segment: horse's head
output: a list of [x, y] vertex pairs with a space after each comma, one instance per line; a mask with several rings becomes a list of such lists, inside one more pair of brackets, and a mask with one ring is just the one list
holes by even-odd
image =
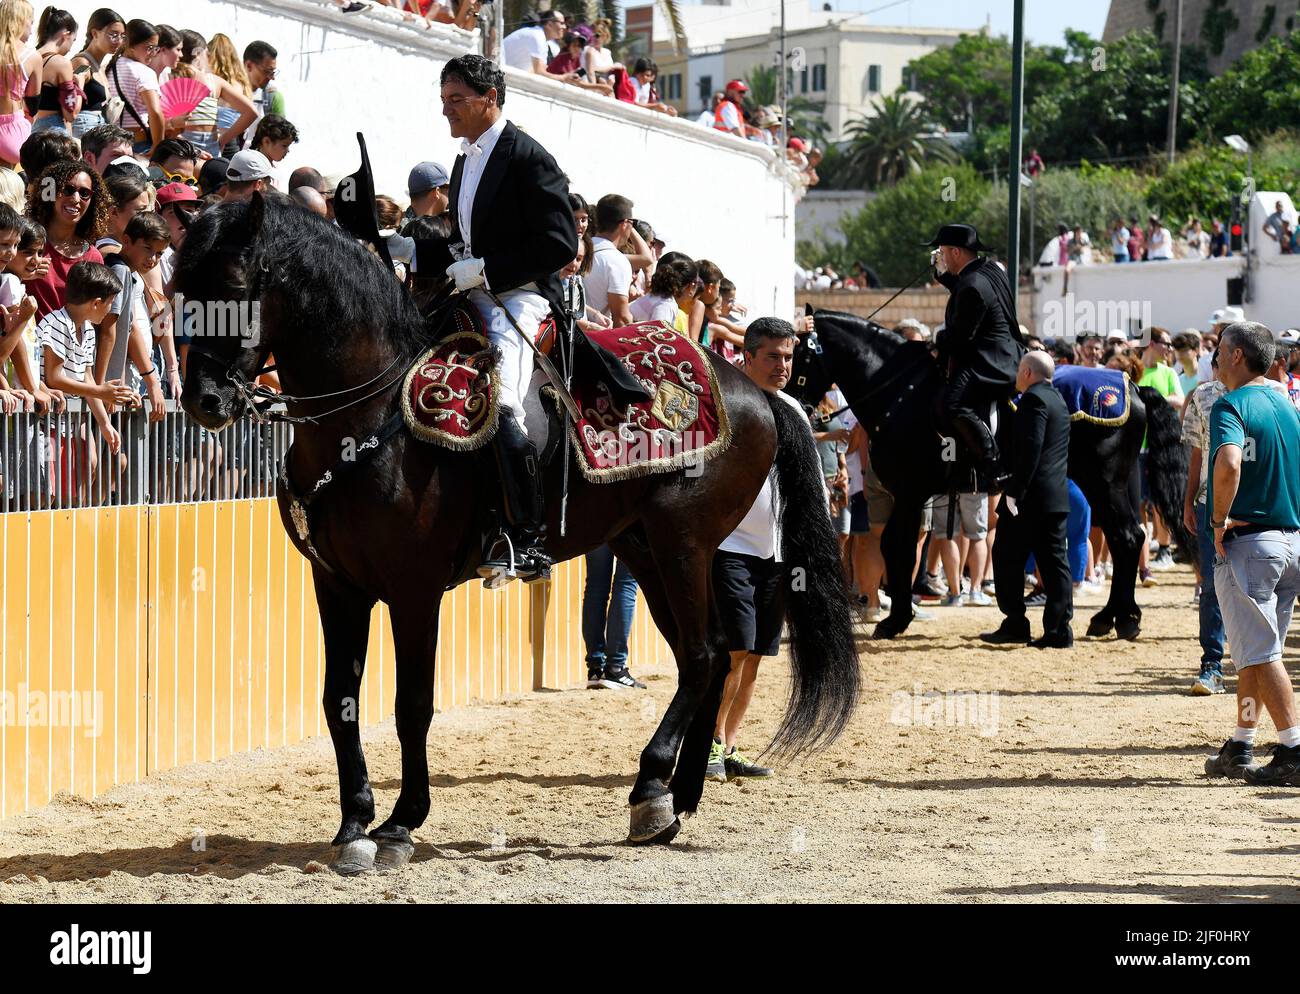
[[251, 202], [222, 204], [203, 212], [189, 228], [178, 257], [173, 284], [177, 290], [175, 328], [190, 339], [182, 401], [184, 410], [203, 427], [218, 431], [246, 413], [250, 404], [249, 393], [269, 350], [260, 326], [261, 296], [272, 276], [270, 257], [258, 250], [267, 207], [263, 198], [256, 194]]
[[790, 378], [784, 391], [807, 407], [815, 407], [835, 381], [828, 367], [824, 351], [813, 315], [810, 311], [804, 330], [800, 330], [793, 357]]

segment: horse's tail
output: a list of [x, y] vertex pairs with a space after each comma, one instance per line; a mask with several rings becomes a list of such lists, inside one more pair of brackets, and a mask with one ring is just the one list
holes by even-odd
[[778, 443], [775, 466], [778, 495], [782, 559], [787, 568], [786, 619], [789, 627], [792, 686], [787, 710], [769, 748], [776, 753], [790, 755], [830, 744], [844, 729], [858, 701], [860, 680], [859, 664], [838, 540], [829, 516], [820, 461], [806, 420], [787, 401], [768, 395], [776, 424]]
[[1189, 467], [1186, 450], [1181, 441], [1181, 425], [1176, 411], [1157, 390], [1143, 385], [1137, 389], [1147, 411], [1147, 475], [1152, 501], [1189, 562], [1195, 562], [1199, 550], [1196, 541], [1183, 522], [1183, 504]]

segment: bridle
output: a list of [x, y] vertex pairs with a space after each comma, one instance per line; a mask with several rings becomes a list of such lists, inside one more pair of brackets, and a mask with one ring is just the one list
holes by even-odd
[[[317, 394], [288, 394], [257, 383], [259, 377], [278, 368], [273, 364], [263, 364], [249, 373], [241, 369], [240, 358], [225, 359], [202, 345], [190, 344], [189, 352], [200, 356], [220, 369], [226, 381], [231, 384], [253, 418], [258, 421], [297, 424], [313, 424], [386, 393], [404, 379], [411, 359], [400, 351], [382, 371], [364, 382], [341, 390]], [[243, 286], [243, 304], [249, 310], [268, 288], [282, 288], [285, 283], [284, 276], [274, 271], [266, 254], [255, 243], [242, 251], [240, 255], [252, 254], [253, 258], [246, 266], [253, 266], [254, 277]], [[310, 415], [295, 415], [273, 409], [275, 405], [296, 406], [353, 395], [372, 387], [369, 392], [356, 396], [325, 411]], [[438, 310], [449, 302], [455, 291], [452, 284], [434, 299], [430, 312]], [[257, 347], [259, 343], [255, 342], [246, 349], [261, 358], [269, 352], [269, 346]]]

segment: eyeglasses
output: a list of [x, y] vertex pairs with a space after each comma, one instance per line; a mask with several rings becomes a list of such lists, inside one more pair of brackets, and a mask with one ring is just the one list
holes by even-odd
[[94, 193], [93, 188], [87, 187], [81, 187], [68, 183], [61, 186], [61, 195], [68, 198], [76, 197], [88, 201], [93, 198]]

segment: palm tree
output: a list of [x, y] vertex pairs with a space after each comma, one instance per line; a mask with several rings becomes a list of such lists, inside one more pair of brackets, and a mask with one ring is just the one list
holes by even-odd
[[873, 116], [856, 118], [845, 127], [847, 150], [855, 175], [861, 184], [869, 188], [892, 185], [910, 173], [919, 172], [924, 163], [932, 159], [947, 162], [956, 162], [959, 156], [950, 145], [935, 134], [924, 107], [900, 91], [894, 94], [877, 97], [872, 105]]

